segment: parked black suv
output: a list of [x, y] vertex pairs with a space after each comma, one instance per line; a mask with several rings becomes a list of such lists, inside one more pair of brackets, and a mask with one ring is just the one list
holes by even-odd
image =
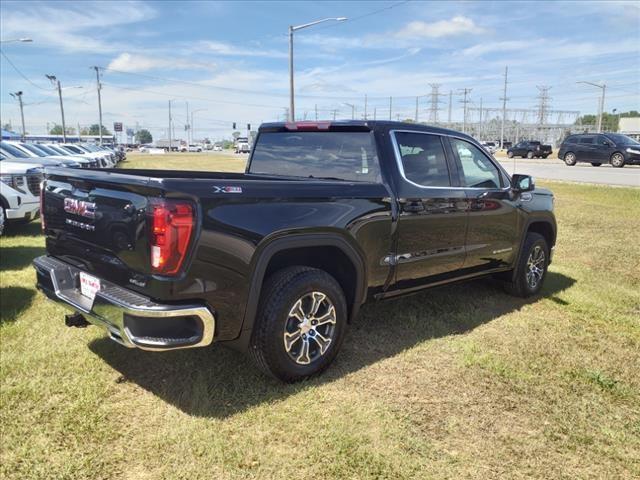
[[507, 149], [507, 157], [512, 158], [515, 156], [519, 156], [523, 158], [546, 158], [553, 153], [551, 145], [544, 145], [538, 141], [522, 141]]
[[563, 142], [558, 153], [558, 158], [563, 160], [569, 166], [573, 166], [578, 162], [587, 162], [594, 166], [598, 167], [604, 163], [609, 163], [614, 167], [620, 168], [627, 164], [640, 164], [640, 143], [633, 139], [625, 135], [619, 134], [607, 133], [605, 134], [578, 134], [567, 137]]
[[473, 138], [458, 132], [406, 122], [323, 122], [273, 123], [261, 125], [245, 173], [233, 173], [119, 169], [106, 170], [47, 169], [42, 198], [43, 223], [48, 254], [35, 259], [38, 289], [80, 313], [66, 317], [66, 324], [79, 327], [89, 321], [106, 328], [111, 339], [127, 347], [161, 351], [209, 346], [213, 341], [247, 351], [262, 370], [285, 381], [298, 380], [324, 370], [337, 354], [347, 327], [365, 301], [391, 298], [454, 281], [498, 274], [512, 294], [527, 297], [540, 292], [557, 238], [552, 192], [535, 186], [529, 175], [509, 175]]

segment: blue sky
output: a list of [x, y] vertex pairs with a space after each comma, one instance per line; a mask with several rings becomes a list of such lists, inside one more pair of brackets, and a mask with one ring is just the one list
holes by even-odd
[[316, 105], [321, 118], [352, 116], [350, 104], [356, 105], [356, 115], [362, 117], [366, 93], [369, 117], [389, 118], [389, 96], [394, 96], [392, 115], [411, 119], [415, 114], [415, 96], [420, 96], [420, 119], [427, 119], [429, 84], [438, 83], [442, 92], [440, 118], [446, 121], [449, 91], [453, 91], [453, 120], [462, 117], [459, 89], [470, 88], [471, 106], [500, 107], [504, 67], [509, 65], [508, 107], [536, 108], [539, 84], [550, 86], [550, 108], [595, 113], [600, 90], [575, 81], [607, 82], [606, 111], [640, 109], [640, 3], [634, 2], [424, 2], [416, 1], [364, 2], [1, 2], [1, 39], [31, 37], [35, 42], [2, 44], [0, 103], [2, 120], [19, 126], [19, 109], [8, 93], [23, 90], [27, 129], [35, 133], [44, 132], [47, 123], [59, 122], [58, 98], [44, 74], [55, 74], [67, 88], [63, 91], [68, 126], [97, 124], [97, 100], [94, 65], [102, 67], [104, 124], [110, 128], [115, 120], [131, 127], [149, 128], [158, 139], [166, 134], [168, 99], [173, 99], [175, 130], [186, 122], [186, 101], [194, 114], [196, 137], [229, 135], [231, 122], [255, 124], [283, 118], [288, 101], [287, 27], [330, 16], [348, 16], [347, 22], [325, 24], [295, 33], [297, 116], [314, 119]]

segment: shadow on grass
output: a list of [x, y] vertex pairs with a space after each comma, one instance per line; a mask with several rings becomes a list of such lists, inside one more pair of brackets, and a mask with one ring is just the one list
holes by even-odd
[[485, 280], [433, 289], [412, 296], [366, 305], [349, 330], [341, 351], [333, 365], [321, 377], [293, 385], [286, 385], [261, 375], [244, 354], [218, 346], [209, 348], [158, 353], [125, 349], [105, 337], [91, 343], [89, 348], [122, 374], [119, 380], [134, 382], [190, 415], [223, 418], [257, 405], [285, 398], [313, 385], [329, 382], [381, 360], [392, 357], [422, 342], [445, 336], [465, 333], [542, 297], [552, 297], [574, 284], [574, 279], [549, 271], [541, 297], [525, 300], [506, 295], [498, 284]]
[[15, 321], [19, 314], [30, 306], [36, 292], [35, 289], [31, 289], [13, 286], [9, 286], [0, 288], [0, 324], [8, 323]]
[[45, 248], [43, 247], [17, 246], [3, 246], [0, 252], [0, 271], [13, 270], [19, 270], [31, 264], [35, 257], [45, 254]]
[[5, 231], [3, 236], [8, 238], [12, 237], [21, 236], [33, 237], [42, 235], [42, 231], [40, 221], [36, 220], [28, 223], [12, 223], [5, 225]]

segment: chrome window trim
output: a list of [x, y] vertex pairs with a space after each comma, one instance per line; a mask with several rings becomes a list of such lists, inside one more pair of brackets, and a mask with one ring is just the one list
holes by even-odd
[[497, 189], [493, 188], [490, 189], [481, 187], [470, 187], [464, 186], [460, 187], [452, 186], [445, 187], [441, 186], [426, 186], [415, 183], [407, 178], [404, 171], [400, 150], [395, 135], [397, 133], [415, 133], [427, 135], [432, 135], [441, 137], [454, 138], [470, 143], [478, 148], [492, 164], [510, 180], [511, 176], [498, 164], [484, 153], [482, 147], [467, 138], [455, 135], [435, 132], [426, 132], [417, 130], [401, 129], [392, 129], [389, 132], [394, 149], [394, 155], [396, 159], [396, 164], [403, 180], [408, 183], [419, 188], [426, 189], [453, 190], [482, 190], [507, 191], [511, 189], [511, 183], [506, 187]]

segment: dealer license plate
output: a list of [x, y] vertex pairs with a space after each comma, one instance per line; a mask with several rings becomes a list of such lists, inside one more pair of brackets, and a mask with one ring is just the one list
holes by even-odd
[[96, 293], [101, 289], [100, 279], [86, 273], [80, 271], [80, 290], [82, 295], [92, 300], [94, 300]]

